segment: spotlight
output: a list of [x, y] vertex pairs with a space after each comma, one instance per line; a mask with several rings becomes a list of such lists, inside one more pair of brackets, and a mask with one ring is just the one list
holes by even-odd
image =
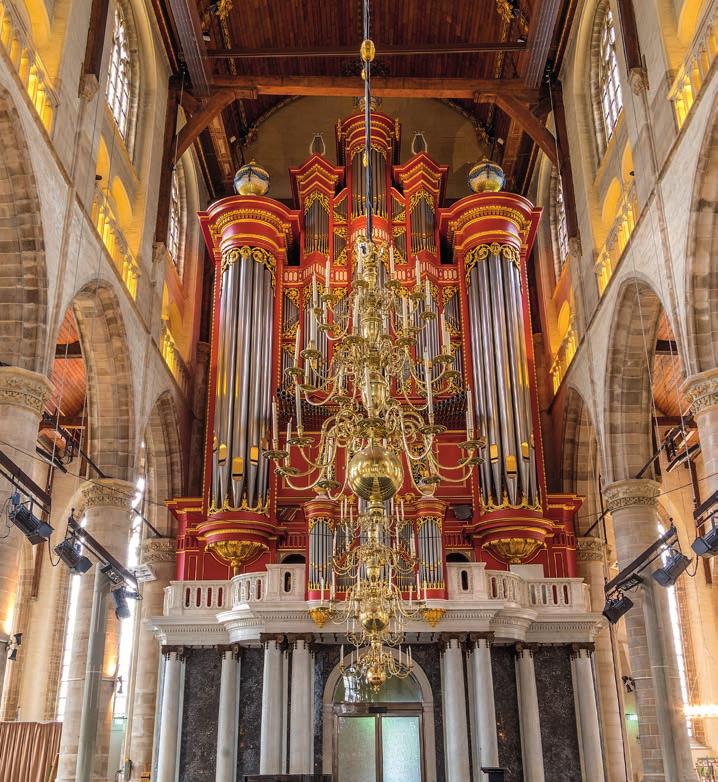
[[115, 615], [120, 620], [129, 618], [131, 614], [127, 600], [130, 599], [139, 599], [139, 593], [130, 591], [123, 586], [113, 589], [111, 593], [115, 607]]
[[678, 551], [671, 551], [666, 562], [663, 566], [652, 573], [653, 579], [660, 585], [664, 587], [674, 586], [678, 578], [686, 569], [690, 565], [691, 559]]
[[696, 554], [703, 557], [709, 557], [718, 554], [718, 527], [714, 526], [702, 537], [698, 537], [693, 543], [691, 547]]
[[11, 502], [12, 506], [9, 511], [8, 518], [27, 538], [32, 545], [43, 543], [51, 537], [53, 529], [50, 525], [38, 519], [26, 505], [21, 503], [20, 498], [20, 494], [17, 492], [11, 496]]
[[17, 633], [12, 636], [8, 642], [7, 647], [7, 659], [10, 661], [14, 661], [17, 657], [18, 650], [22, 643], [22, 633]]
[[634, 606], [633, 601], [625, 595], [621, 594], [619, 596], [607, 599], [602, 614], [611, 624], [615, 624], [623, 616]]
[[54, 549], [59, 558], [64, 562], [72, 573], [77, 575], [81, 575], [87, 572], [92, 566], [91, 560], [87, 557], [81, 554], [80, 545], [71, 538], [67, 538], [59, 544]]
[[125, 579], [124, 574], [116, 567], [111, 563], [109, 563], [101, 568], [101, 572], [106, 575], [113, 585], [117, 586], [125, 583]]

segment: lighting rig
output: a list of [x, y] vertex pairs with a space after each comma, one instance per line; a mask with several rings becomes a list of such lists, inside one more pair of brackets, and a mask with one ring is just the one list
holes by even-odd
[[[710, 557], [718, 555], [718, 489], [711, 496], [696, 508], [693, 514], [696, 526], [699, 531], [703, 530], [703, 534], [696, 538], [692, 545], [693, 552], [702, 557]], [[706, 530], [707, 525], [711, 526]]]
[[610, 623], [614, 624], [633, 607], [633, 601], [624, 593], [644, 583], [643, 571], [668, 550], [667, 556], [662, 566], [658, 568], [651, 574], [656, 583], [664, 587], [673, 586], [679, 577], [690, 565], [691, 559], [683, 554], [678, 548], [674, 548], [673, 544], [677, 543], [677, 530], [672, 524], [669, 529], [643, 552], [624, 568], [610, 581], [604, 587], [606, 602], [602, 613]]

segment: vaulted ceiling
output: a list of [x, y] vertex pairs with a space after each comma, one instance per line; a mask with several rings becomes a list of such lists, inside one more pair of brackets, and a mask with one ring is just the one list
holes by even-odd
[[[247, 144], [256, 141], [264, 117], [290, 96], [358, 96], [363, 92], [358, 51], [362, 36], [362, 0], [198, 0], [153, 0], [169, 55], [178, 73], [172, 82], [188, 121], [179, 136], [179, 152], [195, 143], [214, 197], [230, 192], [232, 175]], [[553, 139], [544, 126], [549, 106], [546, 70], [556, 73], [576, 0], [371, 0], [371, 36], [378, 52], [371, 71], [374, 94], [391, 98], [441, 98], [453, 101], [494, 145], [493, 155], [504, 164], [513, 190], [525, 189], [538, 145], [551, 156], [556, 156]]]

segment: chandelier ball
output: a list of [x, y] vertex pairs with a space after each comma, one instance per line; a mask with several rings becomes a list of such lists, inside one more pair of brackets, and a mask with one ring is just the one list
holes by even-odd
[[385, 669], [378, 665], [371, 665], [366, 672], [366, 680], [373, 691], [379, 690], [386, 680], [387, 676]]
[[354, 454], [348, 465], [348, 482], [353, 492], [363, 499], [375, 499], [387, 500], [394, 496], [403, 483], [403, 471], [401, 463], [397, 457], [387, 449], [381, 446], [368, 446]]
[[382, 632], [387, 628], [389, 621], [389, 614], [378, 599], [368, 599], [362, 607], [359, 613], [359, 621], [364, 630], [370, 633]]

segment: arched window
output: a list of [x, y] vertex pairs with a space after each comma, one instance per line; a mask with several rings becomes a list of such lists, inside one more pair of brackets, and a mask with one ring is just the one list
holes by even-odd
[[183, 261], [185, 217], [185, 206], [186, 202], [184, 190], [184, 174], [181, 162], [177, 162], [172, 174], [168, 222], [167, 249], [179, 273], [182, 274]]
[[120, 133], [126, 142], [129, 128], [131, 94], [132, 68], [127, 21], [123, 11], [118, 5], [115, 10], [112, 41], [112, 45], [107, 86], [107, 101]]
[[602, 153], [612, 135], [623, 107], [623, 99], [619, 76], [616, 49], [616, 35], [613, 17], [607, 0], [603, 0], [599, 5], [595, 18], [592, 45], [591, 77], [592, 95], [594, 106], [594, 116], [596, 123], [600, 150]]
[[560, 275], [569, 253], [568, 234], [565, 205], [561, 179], [557, 172], [554, 168], [551, 179], [550, 221], [554, 248], [555, 270], [557, 280]]

